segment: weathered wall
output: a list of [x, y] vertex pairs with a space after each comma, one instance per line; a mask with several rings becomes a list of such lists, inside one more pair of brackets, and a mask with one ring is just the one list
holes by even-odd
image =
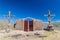
[[[42, 25], [42, 21], [37, 20], [33, 20], [33, 28], [34, 32], [36, 30], [42, 30], [43, 26]], [[24, 30], [24, 21], [25, 20], [21, 19], [17, 21], [16, 24], [15, 29], [22, 30]]]
[[34, 24], [34, 30], [42, 30], [43, 27], [42, 22], [43, 21], [35, 20], [33, 26]]
[[24, 25], [23, 20], [22, 18], [20, 21], [19, 19], [16, 23], [15, 29], [22, 30], [23, 30], [23, 25], [24, 27], [23, 23]]

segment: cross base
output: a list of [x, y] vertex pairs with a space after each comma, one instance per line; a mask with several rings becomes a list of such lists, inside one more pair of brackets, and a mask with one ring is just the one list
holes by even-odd
[[46, 29], [43, 30], [52, 31], [54, 30], [52, 25], [48, 25]]

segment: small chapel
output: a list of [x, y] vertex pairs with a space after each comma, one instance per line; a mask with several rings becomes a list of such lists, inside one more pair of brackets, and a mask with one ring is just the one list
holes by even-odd
[[25, 17], [27, 18], [24, 18], [17, 20], [15, 24], [14, 25], [14, 29], [18, 30], [29, 31], [42, 30], [43, 29], [43, 25], [42, 21], [34, 18], [29, 17]]

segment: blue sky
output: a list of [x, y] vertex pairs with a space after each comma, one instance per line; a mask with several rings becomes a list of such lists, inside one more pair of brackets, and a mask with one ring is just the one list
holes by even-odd
[[[10, 10], [12, 15], [15, 15], [16, 16], [16, 19], [25, 18], [25, 17], [32, 17], [33, 18], [39, 19], [45, 22], [47, 21], [47, 17], [44, 16], [44, 14], [47, 14], [48, 13], [48, 9], [50, 9], [51, 12], [51, 14], [55, 14], [56, 16], [52, 19], [52, 21], [57, 21], [60, 20], [60, 0], [0, 0], [0, 19], [3, 20], [3, 17], [2, 17], [4, 14], [8, 14], [8, 10]], [[2, 17], [2, 18], [1, 18]]]

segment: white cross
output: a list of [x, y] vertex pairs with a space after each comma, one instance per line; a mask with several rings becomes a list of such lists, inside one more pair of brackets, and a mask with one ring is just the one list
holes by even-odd
[[9, 29], [10, 23], [10, 18], [11, 16], [15, 17], [15, 15], [11, 15], [11, 13], [12, 12], [8, 11], [8, 15], [4, 15], [4, 17], [8, 17], [8, 29], [5, 30], [8, 30]]
[[43, 15], [48, 17], [48, 22], [50, 25], [50, 21], [51, 19], [50, 18], [52, 17], [50, 16], [55, 16], [55, 14], [50, 14], [50, 10], [48, 10], [48, 14]]

